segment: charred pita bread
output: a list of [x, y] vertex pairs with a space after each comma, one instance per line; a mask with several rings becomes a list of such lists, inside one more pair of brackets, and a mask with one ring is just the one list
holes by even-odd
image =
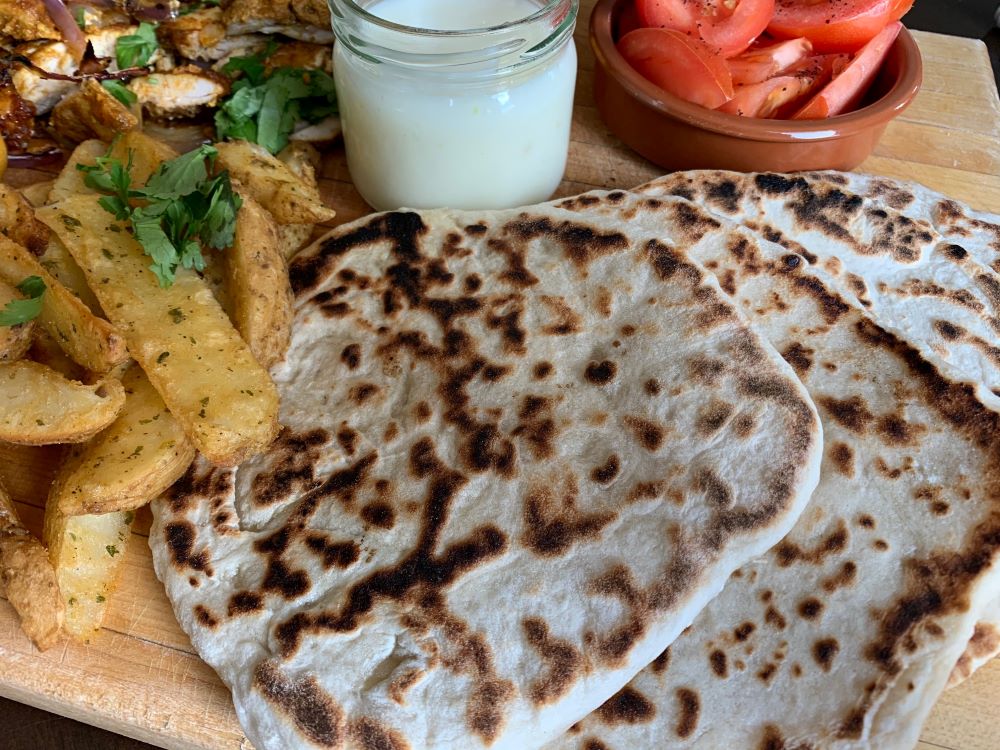
[[839, 294], [864, 306], [885, 328], [905, 337], [932, 359], [941, 358], [977, 385], [985, 402], [1000, 409], [1000, 218], [977, 213], [920, 186], [896, 183], [887, 179], [837, 173], [791, 175], [718, 172], [687, 172], [668, 176], [640, 188], [647, 195], [676, 195], [696, 201], [712, 213], [742, 224], [826, 270]]
[[[913, 748], [922, 725], [974, 630], [977, 616], [1000, 592], [1000, 416], [982, 402], [980, 391], [943, 363], [933, 364], [917, 348], [876, 322], [873, 314], [838, 290], [838, 280], [804, 258], [749, 231], [736, 233], [721, 219], [680, 198], [637, 196], [601, 204], [609, 216], [621, 212], [633, 227], [683, 223], [689, 228], [686, 255], [713, 270], [736, 305], [794, 367], [819, 407], [826, 447], [820, 481], [811, 502], [791, 533], [767, 554], [738, 570], [682, 637], [613, 698], [545, 750], [624, 750], [634, 748]], [[561, 205], [579, 208], [579, 198]]]
[[519, 213], [402, 212], [377, 215], [337, 229], [291, 263], [297, 315], [289, 354], [272, 372], [282, 394], [283, 435], [269, 453], [237, 469], [214, 469], [201, 462], [153, 509], [152, 554], [177, 616], [199, 653], [230, 686], [243, 728], [257, 748], [532, 748], [557, 735], [615, 693], [685, 628], [737, 567], [772, 546], [791, 528], [816, 483], [822, 447], [817, 414], [792, 370], [725, 299], [712, 275], [669, 245], [669, 231], [635, 231], [623, 222], [545, 207]]
[[956, 687], [970, 677], [981, 667], [1000, 654], [1000, 598], [987, 604], [978, 614], [978, 619], [971, 639], [952, 671], [947, 684], [948, 689]]

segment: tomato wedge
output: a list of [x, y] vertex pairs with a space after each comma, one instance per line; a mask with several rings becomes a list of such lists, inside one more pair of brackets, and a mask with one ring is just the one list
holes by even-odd
[[705, 45], [678, 31], [659, 28], [644, 28], [632, 31], [619, 40], [617, 47], [622, 56], [643, 76], [664, 90], [690, 102], [713, 109], [718, 107], [732, 97], [733, 91], [731, 76], [723, 60], [717, 56]]
[[890, 15], [890, 21], [898, 21], [911, 9], [914, 3], [914, 0], [894, 0]]
[[775, 0], [737, 0], [733, 3], [710, 0], [636, 0], [636, 9], [644, 26], [671, 29], [698, 37], [723, 57], [730, 57], [744, 51], [766, 28], [775, 8]]
[[849, 52], [858, 50], [885, 28], [887, 24], [892, 22], [892, 14], [899, 11], [906, 0], [822, 0], [811, 2], [800, 0], [777, 0], [773, 17], [767, 29], [770, 34], [781, 39], [805, 37], [809, 38], [816, 52]]
[[808, 57], [812, 50], [812, 44], [805, 38], [798, 38], [776, 44], [749, 49], [743, 53], [726, 61], [731, 73], [734, 85], [745, 85], [763, 82], [772, 77], [782, 73]]
[[887, 55], [902, 27], [902, 23], [894, 22], [887, 26], [859, 51], [845, 68], [798, 112], [794, 115], [793, 119], [818, 119], [833, 116], [846, 111], [857, 105], [866, 92]]

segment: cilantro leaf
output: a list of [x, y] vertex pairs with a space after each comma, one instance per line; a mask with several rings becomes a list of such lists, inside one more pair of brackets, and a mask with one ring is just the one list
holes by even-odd
[[109, 79], [101, 82], [101, 84], [110, 94], [127, 107], [137, 101], [137, 96], [131, 91], [120, 81], [113, 79]]
[[218, 249], [229, 248], [233, 242], [237, 212], [243, 203], [233, 190], [229, 174], [225, 170], [212, 177], [208, 176], [218, 152], [213, 146], [203, 145], [174, 159], [163, 162], [142, 187], [132, 188], [131, 180], [132, 155], [130, 151], [126, 166], [110, 156], [99, 157], [93, 166], [77, 166], [86, 173], [85, 181], [88, 186], [105, 194], [99, 200], [100, 205], [119, 220], [128, 221], [137, 240], [152, 260], [151, 270], [163, 288], [172, 285], [178, 266], [199, 271], [204, 270], [203, 245]]
[[123, 69], [146, 66], [150, 61], [159, 47], [154, 25], [143, 21], [139, 25], [135, 34], [123, 35], [117, 39], [115, 50], [116, 54], [116, 61], [119, 69]]
[[40, 314], [46, 285], [40, 276], [29, 276], [17, 285], [18, 290], [27, 296], [27, 299], [17, 299], [9, 301], [0, 312], [0, 326], [9, 327], [25, 323], [34, 319]]
[[231, 96], [221, 104], [214, 117], [218, 139], [242, 139], [260, 144], [273, 153], [277, 153], [288, 144], [290, 135], [299, 121], [315, 123], [338, 112], [334, 80], [322, 70], [294, 68], [277, 68], [266, 74], [265, 61], [274, 49], [270, 47], [264, 52], [252, 56], [232, 58], [222, 70], [229, 75], [243, 74], [233, 85]]

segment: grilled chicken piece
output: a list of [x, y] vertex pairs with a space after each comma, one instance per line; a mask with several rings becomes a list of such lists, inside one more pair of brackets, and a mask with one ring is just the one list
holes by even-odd
[[216, 61], [235, 54], [249, 54], [266, 46], [267, 38], [262, 35], [249, 34], [241, 35], [228, 35], [221, 8], [215, 7], [198, 10], [165, 23], [160, 27], [169, 42], [183, 57], [194, 60]]
[[168, 119], [180, 118], [193, 116], [204, 107], [215, 106], [221, 98], [229, 93], [229, 80], [225, 77], [210, 71], [203, 70], [194, 65], [187, 65], [165, 74], [158, 73], [147, 77], [133, 79], [127, 86], [137, 96], [145, 111], [152, 116]]
[[94, 138], [105, 141], [110, 141], [118, 134], [134, 129], [139, 126], [139, 120], [134, 114], [100, 84], [93, 80], [86, 80], [77, 90], [65, 96], [53, 109], [50, 121], [52, 131], [62, 139], [75, 143]]
[[[34, 106], [36, 114], [44, 114], [51, 110], [62, 96], [75, 88], [75, 82], [47, 79], [33, 70], [22, 65], [16, 65], [11, 76], [13, 84], [22, 98]], [[76, 72], [78, 64], [72, 53], [68, 50], [65, 43], [57, 41], [26, 43], [14, 49], [15, 53], [27, 57], [33, 64], [46, 71], [70, 76]]]
[[222, 13], [228, 33], [237, 35], [251, 33], [282, 34], [294, 39], [321, 44], [331, 44], [334, 39], [331, 24], [329, 8], [325, 0], [283, 0], [279, 2], [272, 0], [234, 0]]
[[297, 41], [282, 45], [265, 60], [265, 69], [269, 73], [276, 68], [285, 67], [323, 70], [328, 73], [332, 73], [332, 47], [328, 45]]
[[34, 209], [24, 196], [14, 188], [0, 183], [0, 234], [25, 247], [36, 255], [41, 255], [47, 249], [50, 238], [50, 229], [35, 217]]
[[0, 74], [0, 135], [11, 153], [23, 152], [27, 147], [34, 131], [34, 107], [22, 98], [12, 83], [10, 70], [2, 70]]
[[291, 142], [314, 143], [321, 144], [331, 142], [342, 134], [342, 124], [340, 118], [334, 115], [326, 118], [314, 124], [303, 123], [288, 137]]
[[0, 0], [0, 35], [19, 41], [27, 41], [48, 39], [53, 40], [61, 39], [62, 35], [53, 23], [45, 7], [43, 0]]

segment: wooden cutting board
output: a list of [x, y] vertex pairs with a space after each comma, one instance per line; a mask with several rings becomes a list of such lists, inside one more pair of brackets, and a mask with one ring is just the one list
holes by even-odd
[[[0, 600], [0, 695], [167, 748], [199, 750], [232, 750], [251, 748], [238, 726], [227, 689], [195, 653], [178, 625], [152, 569], [148, 540], [149, 514], [140, 512], [126, 556], [120, 587], [111, 604], [104, 628], [89, 644], [66, 643], [40, 654], [20, 631], [13, 609]], [[915, 33], [926, 63], [924, 88], [910, 109], [890, 126], [875, 154], [860, 170], [919, 182], [978, 208], [1000, 212], [1000, 106], [985, 47], [980, 42], [927, 33]], [[571, 194], [595, 188], [629, 188], [659, 175], [658, 169], [629, 151], [604, 129], [593, 103], [591, 88], [593, 61], [586, 38], [586, 23], [582, 21], [576, 35], [581, 62], [570, 159], [560, 194]], [[944, 695], [925, 727], [920, 749], [994, 750], [1000, 746], [1000, 659], [977, 673], [970, 681]], [[53, 451], [15, 451], [13, 455], [0, 454], [7, 481], [27, 524], [39, 531], [48, 478], [57, 457]], [[341, 150], [330, 153], [321, 176], [324, 197], [338, 212], [338, 223], [370, 212], [351, 185]], [[41, 171], [11, 170], [6, 181], [19, 186], [52, 177]], [[587, 19], [594, 0], [584, 0], [580, 19]]]

